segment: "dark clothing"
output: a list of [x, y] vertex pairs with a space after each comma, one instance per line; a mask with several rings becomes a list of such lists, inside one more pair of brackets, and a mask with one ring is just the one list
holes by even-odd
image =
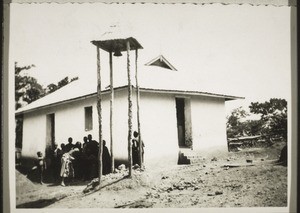
[[75, 145], [71, 143], [67, 143], [69, 144], [65, 145], [65, 152], [68, 152], [74, 148], [75, 148]]
[[64, 153], [62, 149], [58, 148], [56, 152], [57, 159], [60, 161], [61, 158]]
[[82, 151], [80, 148], [79, 151], [75, 157], [74, 161], [73, 162], [74, 171], [76, 179], [77, 178], [82, 178], [83, 176], [83, 156]]
[[82, 158], [82, 165], [83, 163], [82, 170], [84, 180], [89, 180], [91, 177], [91, 166], [89, 161], [89, 157], [91, 154], [91, 150], [89, 144], [89, 142], [85, 142], [83, 143]]
[[103, 146], [102, 160], [103, 166], [103, 170], [102, 174], [105, 175], [110, 173], [111, 171], [111, 157], [107, 147], [105, 146]]
[[56, 148], [53, 152], [52, 165], [53, 177], [55, 182], [59, 179], [61, 166], [61, 158], [63, 154], [62, 150], [60, 148]]
[[89, 162], [91, 166], [91, 177], [93, 178], [98, 177], [99, 165], [98, 159], [99, 147], [99, 143], [97, 141], [93, 140], [92, 140], [88, 142], [88, 146], [90, 151], [89, 160]]
[[83, 180], [88, 180], [90, 179], [91, 167], [87, 158], [84, 154], [82, 157], [82, 174]]
[[83, 174], [84, 180], [88, 180], [92, 178], [94, 178], [98, 176], [98, 168], [99, 170], [98, 161], [98, 150], [99, 152], [98, 142], [94, 140], [92, 140], [84, 143], [83, 144], [82, 160], [83, 168]]
[[[133, 165], [137, 164], [140, 165], [140, 158], [139, 160], [140, 156], [140, 147], [138, 139], [134, 138], [133, 140], [132, 138], [132, 151]], [[144, 144], [142, 140], [142, 148], [141, 146], [142, 152], [142, 162], [144, 162]]]
[[92, 154], [90, 156], [89, 154], [87, 161], [89, 169], [89, 176], [90, 178], [94, 178], [98, 177], [99, 166], [98, 161], [98, 156], [96, 156]]
[[93, 140], [92, 140], [87, 144], [88, 146], [89, 151], [90, 149], [91, 154], [97, 157], [98, 156], [99, 148], [99, 143], [97, 141]]
[[132, 142], [132, 159], [133, 165], [138, 164], [139, 164], [139, 150], [138, 141], [135, 139], [133, 139]]
[[88, 144], [88, 142], [84, 142], [82, 146], [83, 153], [84, 151], [85, 153], [86, 148]]

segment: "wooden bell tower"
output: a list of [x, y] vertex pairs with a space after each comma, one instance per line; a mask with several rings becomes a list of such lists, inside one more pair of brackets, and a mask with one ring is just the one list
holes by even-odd
[[[135, 78], [136, 82], [137, 102], [137, 121], [138, 125], [139, 141], [141, 141], [140, 117], [139, 114], [139, 97], [138, 72], [137, 68], [138, 54], [138, 49], [144, 49], [141, 45], [136, 39], [132, 37], [128, 37], [118, 38], [113, 36], [113, 34], [107, 34], [109, 35], [104, 35], [102, 40], [94, 40], [90, 42], [96, 46], [97, 56], [97, 109], [98, 113], [99, 133], [99, 154], [98, 158], [99, 162], [99, 185], [100, 185], [103, 167], [102, 162], [103, 145], [102, 130], [102, 115], [101, 74], [101, 70], [100, 49], [104, 50], [104, 51], [109, 53], [110, 80], [110, 143], [110, 149], [112, 162], [111, 163], [112, 166], [111, 171], [114, 172], [113, 135], [113, 108], [114, 98], [113, 75], [113, 56], [117, 57], [121, 57], [123, 52], [127, 52], [127, 68], [128, 90], [128, 151], [129, 173], [129, 177], [131, 177], [132, 171], [132, 142], [131, 144], [132, 136], [132, 92], [131, 71], [130, 52], [135, 50]], [[142, 166], [142, 157], [141, 153], [140, 154], [140, 166]], [[138, 143], [140, 144], [140, 152], [141, 152], [141, 148], [142, 143]]]

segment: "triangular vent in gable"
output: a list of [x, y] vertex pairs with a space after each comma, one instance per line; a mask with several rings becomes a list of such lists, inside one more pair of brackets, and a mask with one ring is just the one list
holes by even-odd
[[161, 55], [160, 55], [144, 65], [151, 66], [157, 66], [168, 69], [175, 71], [177, 71], [177, 69]]

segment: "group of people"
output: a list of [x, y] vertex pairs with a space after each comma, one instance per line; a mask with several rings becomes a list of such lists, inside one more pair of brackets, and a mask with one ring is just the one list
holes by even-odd
[[[50, 168], [53, 173], [54, 182], [58, 183], [60, 181], [61, 186], [65, 186], [65, 179], [67, 178], [72, 181], [74, 178], [85, 181], [97, 177], [99, 172], [98, 157], [99, 147], [99, 143], [92, 139], [92, 135], [90, 133], [88, 136], [83, 137], [83, 143], [79, 142], [73, 143], [72, 137], [68, 137], [68, 143], [66, 144], [62, 143], [59, 148], [56, 143], [50, 154], [51, 159], [51, 163]], [[102, 168], [103, 168], [102, 173], [104, 175], [111, 173], [111, 157], [107, 147], [106, 146], [106, 141], [103, 139]], [[140, 152], [139, 142], [138, 138], [138, 134], [135, 130], [134, 134], [134, 138], [132, 140], [132, 147], [133, 165], [140, 164], [139, 160]], [[40, 182], [43, 185], [43, 174], [47, 167], [45, 158], [41, 152], [37, 152], [37, 157], [36, 164], [39, 176]], [[142, 160], [143, 162], [144, 145], [142, 142]]]
[[[99, 169], [98, 162], [99, 143], [92, 139], [92, 135], [90, 133], [88, 136], [83, 137], [83, 143], [79, 142], [73, 143], [72, 137], [67, 138], [69, 139], [67, 144], [62, 143], [59, 148], [56, 143], [50, 154], [51, 163], [50, 168], [53, 173], [54, 182], [58, 182], [60, 180], [60, 184], [65, 187], [65, 179], [67, 178], [71, 180], [75, 178], [79, 180], [89, 180], [98, 176]], [[102, 172], [104, 175], [110, 173], [111, 167], [111, 157], [106, 144], [105, 140], [103, 140], [103, 155], [102, 153], [103, 170]], [[47, 168], [46, 161], [41, 152], [37, 152], [37, 157], [36, 164], [39, 175], [40, 183], [43, 184], [43, 176], [44, 172]]]

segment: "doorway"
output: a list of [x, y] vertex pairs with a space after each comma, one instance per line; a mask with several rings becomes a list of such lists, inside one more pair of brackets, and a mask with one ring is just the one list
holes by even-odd
[[185, 147], [185, 124], [184, 107], [184, 99], [182, 98], [176, 98], [176, 107], [177, 123], [178, 141], [179, 148], [180, 147]]
[[54, 147], [55, 141], [55, 115], [53, 112], [52, 114], [48, 114], [46, 120], [46, 138], [46, 157], [50, 157], [51, 153], [51, 151]]
[[192, 134], [191, 115], [191, 108], [190, 99], [188, 98], [175, 98], [176, 104], [176, 112], [177, 124], [178, 142], [179, 148], [192, 148]]

